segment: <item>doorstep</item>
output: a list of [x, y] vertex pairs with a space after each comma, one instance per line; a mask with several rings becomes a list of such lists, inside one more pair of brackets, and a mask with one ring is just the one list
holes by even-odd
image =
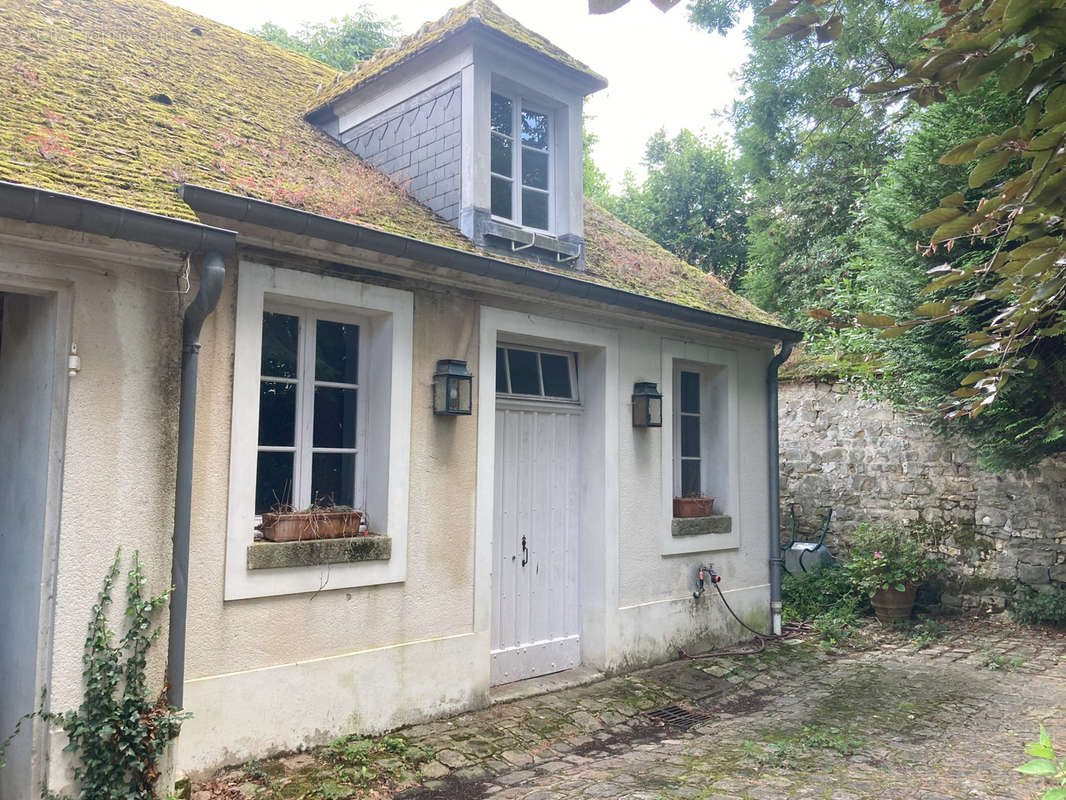
[[490, 701], [492, 705], [524, 699], [589, 684], [604, 679], [604, 674], [590, 667], [580, 666], [567, 670], [495, 686], [490, 689]]

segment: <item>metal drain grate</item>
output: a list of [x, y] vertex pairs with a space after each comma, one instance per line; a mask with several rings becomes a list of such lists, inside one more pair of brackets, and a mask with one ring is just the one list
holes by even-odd
[[711, 715], [700, 711], [690, 710], [677, 705], [673, 705], [650, 712], [646, 715], [650, 720], [679, 729], [688, 730], [697, 725], [711, 719]]

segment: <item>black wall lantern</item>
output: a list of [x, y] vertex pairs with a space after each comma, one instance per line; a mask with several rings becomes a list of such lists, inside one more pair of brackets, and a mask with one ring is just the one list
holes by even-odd
[[657, 385], [652, 382], [636, 382], [632, 397], [633, 421], [633, 427], [662, 427], [662, 395], [658, 392]]
[[437, 362], [437, 370], [434, 376], [433, 399], [434, 413], [440, 415], [470, 415], [472, 411], [472, 376], [464, 360], [443, 359]]

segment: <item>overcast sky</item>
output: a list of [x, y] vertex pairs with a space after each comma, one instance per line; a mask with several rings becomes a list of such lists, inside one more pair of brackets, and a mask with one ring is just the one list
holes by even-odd
[[[664, 15], [645, 0], [634, 0], [611, 15], [589, 16], [585, 0], [495, 0], [506, 11], [606, 77], [610, 86], [588, 98], [586, 111], [595, 117], [590, 126], [600, 139], [594, 159], [617, 186], [628, 168], [641, 175], [640, 163], [647, 138], [662, 126], [672, 135], [683, 127], [712, 135], [729, 133], [729, 125], [714, 114], [730, 109], [737, 87], [733, 77], [747, 55], [741, 27], [725, 38], [698, 30], [688, 25], [685, 1]], [[269, 21], [294, 31], [304, 21], [324, 21], [344, 15], [360, 4], [360, 0], [171, 0], [178, 5], [245, 31]], [[369, 0], [368, 4], [380, 17], [397, 16], [403, 34], [411, 33], [423, 23], [440, 17], [458, 0]]]

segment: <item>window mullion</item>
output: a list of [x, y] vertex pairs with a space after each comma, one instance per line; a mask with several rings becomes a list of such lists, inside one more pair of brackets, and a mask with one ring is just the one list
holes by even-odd
[[300, 343], [301, 353], [298, 361], [299, 391], [297, 450], [299, 485], [299, 494], [294, 493], [294, 497], [298, 497], [297, 507], [305, 508], [311, 504], [311, 470], [313, 435], [313, 409], [315, 328], [313, 315], [307, 311], [300, 313]]
[[522, 148], [521, 123], [521, 97], [512, 98], [513, 116], [512, 128], [513, 136], [512, 146], [513, 156], [513, 163], [512, 200], [513, 218], [517, 225], [522, 225], [521, 190], [522, 179], [521, 174], [522, 165], [521, 158]]

